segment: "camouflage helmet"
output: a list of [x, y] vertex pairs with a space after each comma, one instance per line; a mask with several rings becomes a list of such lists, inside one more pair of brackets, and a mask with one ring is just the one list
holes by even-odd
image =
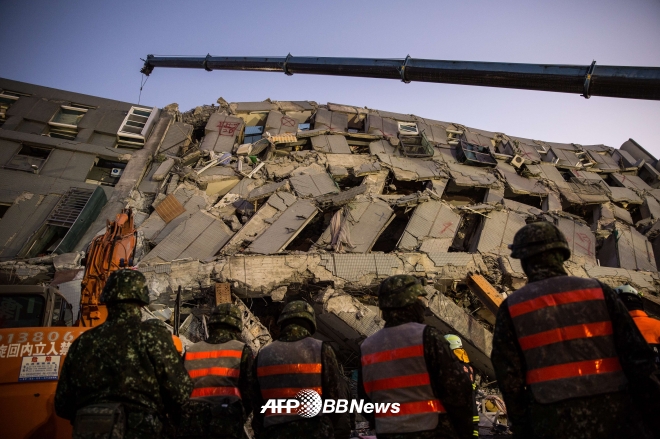
[[511, 257], [518, 259], [524, 259], [549, 250], [559, 249], [564, 256], [564, 261], [570, 258], [571, 252], [564, 234], [552, 223], [545, 221], [538, 221], [526, 225], [519, 230], [514, 237], [513, 243], [508, 246], [512, 250]]
[[106, 282], [100, 298], [100, 302], [106, 304], [111, 304], [119, 302], [137, 302], [141, 305], [149, 305], [149, 293], [145, 276], [139, 271], [128, 269], [121, 269], [111, 273]]
[[301, 300], [297, 300], [289, 303], [285, 306], [280, 315], [277, 322], [280, 325], [287, 320], [294, 318], [300, 318], [308, 320], [312, 324], [314, 332], [316, 329], [316, 322], [314, 310], [310, 304]]
[[378, 305], [380, 309], [397, 308], [401, 308], [415, 303], [419, 296], [426, 296], [427, 294], [423, 286], [425, 283], [425, 279], [419, 279], [410, 275], [397, 275], [386, 278], [381, 284], [378, 291]]
[[211, 315], [208, 321], [208, 325], [221, 324], [225, 324], [241, 331], [243, 327], [242, 322], [242, 312], [238, 306], [230, 303], [224, 303], [213, 308]]

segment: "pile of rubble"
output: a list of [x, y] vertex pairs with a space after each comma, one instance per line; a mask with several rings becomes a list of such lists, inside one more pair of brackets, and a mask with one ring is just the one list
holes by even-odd
[[[375, 300], [377, 284], [387, 276], [408, 272], [429, 279], [427, 322], [444, 332], [460, 334], [472, 361], [485, 377], [494, 375], [489, 359], [495, 310], [504, 297], [527, 283], [519, 261], [511, 258], [507, 247], [516, 231], [527, 222], [543, 218], [556, 224], [566, 235], [573, 254], [566, 266], [571, 275], [597, 278], [612, 286], [627, 282], [644, 293], [652, 314], [660, 309], [658, 269], [654, 251], [660, 243], [660, 163], [632, 139], [617, 149], [602, 145], [561, 144], [522, 138], [414, 116], [329, 103], [274, 101], [229, 104], [221, 98], [216, 105], [199, 107], [182, 114], [175, 103], [162, 109], [172, 120], [153, 161], [124, 203], [133, 210], [141, 241], [135, 263], [148, 279], [154, 314], [167, 321], [179, 286], [183, 293], [182, 334], [193, 341], [203, 336], [205, 315], [220, 300], [219, 290], [243, 300], [248, 323], [246, 333], [255, 351], [276, 334], [275, 319], [285, 300], [301, 296], [313, 303], [318, 314], [320, 337], [334, 344], [347, 373], [356, 367], [359, 342], [383, 326]], [[2, 262], [0, 268], [17, 276], [53, 275], [52, 259]]]

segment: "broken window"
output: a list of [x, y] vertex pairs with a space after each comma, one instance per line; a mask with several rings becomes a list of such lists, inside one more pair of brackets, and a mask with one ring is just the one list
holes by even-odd
[[459, 154], [459, 161], [463, 163], [475, 166], [482, 166], [493, 167], [497, 166], [497, 162], [490, 152], [489, 148], [469, 143], [465, 141], [461, 140], [460, 143], [461, 148], [458, 150]]
[[426, 181], [414, 181], [398, 180], [390, 173], [387, 178], [383, 191], [383, 195], [409, 195], [418, 192], [424, 192], [426, 185]]
[[49, 156], [52, 149], [36, 147], [27, 145], [22, 145], [20, 149], [5, 166], [7, 168], [38, 173]]
[[246, 126], [245, 129], [243, 144], [247, 144], [254, 143], [262, 138], [264, 130], [264, 126]]
[[507, 199], [530, 206], [542, 209], [544, 197], [535, 196], [526, 194], [516, 194], [512, 192], [509, 188], [505, 188], [505, 192], [504, 197]]
[[398, 122], [398, 136], [401, 143], [401, 150], [404, 156], [411, 157], [432, 157], [434, 153], [433, 147], [425, 136], [424, 131], [420, 132], [416, 123]]
[[477, 243], [478, 233], [480, 230], [484, 217], [483, 215], [476, 213], [472, 214], [463, 214], [452, 244], [449, 249], [449, 252], [469, 252], [473, 246], [473, 241]]
[[86, 113], [88, 109], [78, 107], [62, 105], [58, 112], [54, 115], [48, 123], [49, 125], [49, 131], [48, 135], [52, 137], [70, 140], [74, 140], [78, 133], [78, 125], [80, 121]]
[[117, 134], [118, 146], [133, 148], [140, 148], [144, 146], [146, 139], [155, 120], [159, 113], [156, 108], [132, 107], [125, 118], [120, 127]]
[[474, 204], [478, 204], [484, 201], [488, 192], [488, 188], [471, 186], [469, 187], [460, 186], [456, 185], [454, 181], [450, 180], [443, 193], [441, 199], [448, 202], [452, 205], [457, 206], [462, 206]]
[[86, 183], [87, 183], [111, 186], [115, 186], [119, 180], [127, 163], [115, 162], [103, 159], [97, 159], [95, 164], [91, 169], [86, 178]]

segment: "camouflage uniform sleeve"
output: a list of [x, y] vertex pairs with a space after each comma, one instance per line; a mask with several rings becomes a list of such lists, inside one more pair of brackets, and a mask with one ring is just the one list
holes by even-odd
[[433, 327], [427, 326], [424, 332], [424, 354], [431, 381], [432, 388], [444, 406], [455, 430], [461, 438], [471, 438], [473, 429], [472, 423], [473, 411], [472, 385], [461, 364], [451, 351], [443, 336]]
[[[347, 399], [346, 395], [347, 393], [343, 387], [345, 383], [341, 376], [335, 354], [333, 349], [329, 343], [323, 343], [322, 348], [322, 386], [324, 399]], [[350, 414], [333, 413], [328, 416], [333, 425], [335, 439], [348, 439], [350, 436]]]
[[179, 424], [181, 413], [181, 407], [188, 400], [193, 388], [193, 383], [184, 366], [182, 359], [176, 350], [170, 332], [159, 322], [150, 320], [142, 323], [146, 331], [145, 341], [151, 361], [154, 367], [162, 399], [167, 413], [175, 425]]
[[525, 383], [526, 368], [524, 364], [523, 355], [517, 341], [512, 320], [508, 311], [508, 304], [506, 300], [498, 310], [493, 336], [493, 344], [491, 359], [495, 370], [498, 386], [502, 393], [507, 409], [507, 415], [511, 421], [514, 438], [528, 438], [533, 436], [529, 430], [529, 416], [527, 412], [527, 399]]
[[75, 387], [72, 381], [73, 376], [71, 370], [71, 365], [77, 361], [76, 354], [79, 344], [79, 338], [72, 343], [65, 359], [57, 386], [56, 392], [54, 400], [55, 411], [58, 416], [73, 422], [77, 409], [76, 405]]
[[637, 406], [649, 427], [656, 431], [660, 432], [660, 421], [657, 415], [660, 411], [660, 383], [658, 379], [658, 370], [654, 360], [654, 354], [650, 346], [646, 342], [624, 304], [610, 287], [601, 283], [612, 322], [614, 342], [623, 369], [630, 383], [631, 392]]
[[240, 373], [238, 386], [242, 396], [242, 402], [246, 417], [253, 411], [254, 407], [253, 382], [254, 381], [253, 370], [253, 357], [251, 349], [246, 345], [243, 349], [240, 367]]

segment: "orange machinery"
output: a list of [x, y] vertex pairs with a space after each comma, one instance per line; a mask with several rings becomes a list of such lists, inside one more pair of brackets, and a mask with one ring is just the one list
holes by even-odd
[[112, 272], [122, 268], [132, 266], [137, 237], [131, 209], [123, 209], [114, 222], [108, 222], [105, 234], [97, 236], [92, 240], [88, 249], [85, 264], [85, 271], [82, 283], [81, 305], [80, 316], [76, 326], [94, 327], [103, 323], [107, 317], [107, 310], [105, 305], [100, 304], [101, 293], [107, 279]]
[[136, 243], [136, 232], [134, 228], [132, 210], [124, 209], [113, 222], [108, 222], [105, 234], [96, 237], [92, 240], [87, 253], [78, 321], [73, 321], [72, 305], [68, 303], [56, 288], [39, 286], [0, 286], [0, 415], [1, 437], [5, 439], [62, 439], [71, 437], [72, 431], [69, 422], [56, 416], [54, 412], [54, 397], [61, 368], [71, 343], [85, 330], [102, 324], [107, 318], [107, 308], [99, 302], [101, 292], [110, 273], [125, 266], [131, 266]]

